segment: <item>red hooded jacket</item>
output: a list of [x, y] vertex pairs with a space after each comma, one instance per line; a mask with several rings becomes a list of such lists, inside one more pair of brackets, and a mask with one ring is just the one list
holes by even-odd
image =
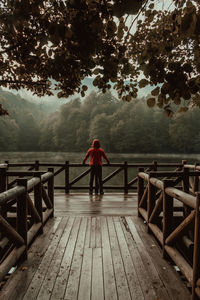
[[89, 156], [90, 157], [90, 161], [89, 164], [91, 165], [95, 165], [102, 166], [102, 156], [109, 164], [109, 161], [103, 149], [101, 147], [100, 149], [100, 144], [99, 140], [95, 139], [94, 138], [92, 145], [92, 146], [87, 152], [85, 157], [83, 161], [83, 163], [84, 165]]

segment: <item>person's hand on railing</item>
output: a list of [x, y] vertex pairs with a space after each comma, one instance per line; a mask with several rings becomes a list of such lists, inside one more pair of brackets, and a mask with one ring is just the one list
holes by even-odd
[[85, 161], [83, 161], [82, 164], [85, 165]]

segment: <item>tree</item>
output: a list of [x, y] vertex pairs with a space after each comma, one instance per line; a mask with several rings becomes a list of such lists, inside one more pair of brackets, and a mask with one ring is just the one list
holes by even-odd
[[[40, 96], [45, 94], [51, 95], [55, 89], [60, 97], [67, 97], [78, 91], [83, 97], [88, 86], [82, 85], [82, 79], [88, 76], [95, 75], [93, 84], [103, 92], [111, 88], [111, 82], [117, 91], [120, 99], [128, 101], [137, 97], [138, 88], [143, 88], [147, 83], [156, 87], [152, 93], [152, 97], [147, 100], [147, 105], [152, 106], [157, 102], [158, 106], [164, 108], [167, 115], [171, 116], [171, 102], [179, 105], [182, 99], [192, 100], [195, 105], [200, 105], [200, 79], [199, 75], [200, 67], [200, 47], [199, 43], [200, 29], [200, 7], [199, 0], [171, 0], [174, 8], [166, 11], [159, 10], [154, 7], [155, 0], [112, 0], [52, 0], [2, 0], [0, 8], [0, 41], [1, 45], [0, 56], [0, 86], [16, 89], [23, 87]], [[126, 14], [138, 14], [129, 27]], [[138, 20], [135, 33], [131, 32], [132, 24]], [[0, 106], [0, 114], [6, 113]]]

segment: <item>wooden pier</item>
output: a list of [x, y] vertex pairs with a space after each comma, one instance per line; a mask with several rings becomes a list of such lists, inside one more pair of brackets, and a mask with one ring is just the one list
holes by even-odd
[[[115, 192], [89, 196], [84, 185], [81, 193], [71, 191], [72, 187], [80, 178], [71, 179], [66, 171], [70, 164], [59, 165], [57, 170], [50, 168], [46, 171], [41, 171], [41, 166], [38, 162], [29, 166], [35, 170], [23, 171], [11, 169], [19, 166], [8, 164], [0, 167], [0, 199], [1, 211], [0, 228], [1, 232], [0, 247], [1, 253], [0, 276], [3, 283], [11, 266], [16, 269], [2, 287], [0, 293], [0, 299], [45, 299], [124, 299], [154, 299], [173, 300], [199, 299], [200, 279], [199, 261], [200, 235], [199, 221], [200, 217], [198, 188], [200, 172], [198, 165], [188, 165], [184, 162], [180, 164], [158, 166], [156, 162], [147, 165], [131, 166], [135, 168], [139, 167], [137, 178], [129, 178], [127, 164], [118, 171], [106, 176], [108, 180], [118, 172], [122, 171], [124, 176], [120, 194], [118, 186]], [[63, 188], [64, 192], [54, 192], [55, 187], [54, 183], [55, 173], [62, 169], [67, 179], [67, 183]], [[81, 189], [81, 185], [73, 190]], [[112, 184], [111, 189], [115, 188]]]

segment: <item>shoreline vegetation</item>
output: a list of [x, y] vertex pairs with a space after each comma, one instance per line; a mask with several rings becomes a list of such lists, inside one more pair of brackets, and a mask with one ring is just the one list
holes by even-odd
[[9, 116], [0, 117], [0, 152], [7, 151], [30, 151], [39, 152], [43, 151], [62, 152], [85, 152], [90, 145], [93, 138], [97, 138], [101, 140], [102, 147], [106, 152], [115, 153], [141, 153], [145, 154], [166, 153], [200, 153], [200, 127], [199, 108], [195, 107], [190, 109], [187, 113], [176, 114], [171, 119], [164, 116], [161, 109], [157, 108], [148, 108], [144, 98], [138, 99], [129, 103], [117, 100], [111, 93], [102, 94], [92, 91], [90, 95], [83, 100], [77, 98], [62, 105], [53, 112], [48, 110], [48, 104], [42, 106], [25, 100], [9, 92], [0, 91], [0, 99], [4, 106], [9, 112]]

